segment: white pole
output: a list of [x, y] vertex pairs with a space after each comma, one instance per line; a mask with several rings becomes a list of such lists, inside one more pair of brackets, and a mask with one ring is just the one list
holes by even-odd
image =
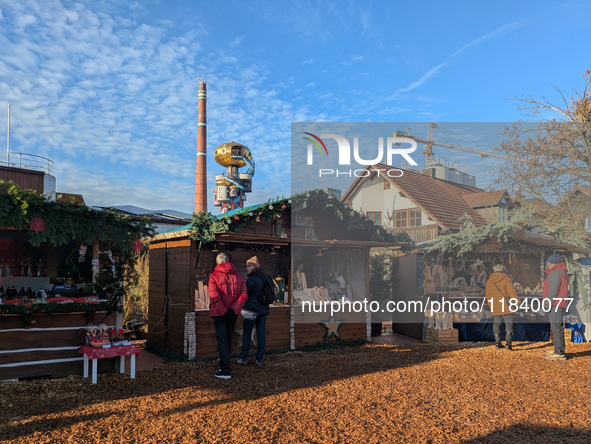
[[9, 155], [10, 157], [10, 106], [8, 103], [7, 127], [7, 150], [6, 148], [7, 154], [7, 166], [10, 166]]

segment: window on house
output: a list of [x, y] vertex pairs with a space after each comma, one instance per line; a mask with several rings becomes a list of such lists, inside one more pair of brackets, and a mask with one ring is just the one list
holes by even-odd
[[394, 224], [395, 228], [401, 228], [419, 226], [421, 225], [421, 209], [410, 209], [408, 210], [400, 210], [394, 212]]
[[504, 222], [509, 220], [508, 209], [505, 207], [499, 207], [499, 218], [501, 222]]
[[368, 212], [367, 215], [368, 219], [378, 223], [379, 224], [381, 224], [381, 212]]
[[409, 211], [409, 226], [420, 226], [421, 224], [421, 210], [419, 209], [412, 209], [410, 210]]
[[384, 180], [384, 189], [390, 189], [391, 185], [391, 184], [388, 180]]

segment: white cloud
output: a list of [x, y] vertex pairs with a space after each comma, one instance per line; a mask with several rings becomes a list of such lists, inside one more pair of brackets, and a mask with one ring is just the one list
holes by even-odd
[[390, 100], [398, 97], [401, 93], [408, 92], [419, 87], [439, 71], [439, 70], [447, 65], [445, 62], [439, 65], [432, 68], [419, 79], [411, 83], [406, 87], [398, 90], [390, 96], [385, 99]]
[[408, 92], [419, 87], [433, 76], [444, 67], [449, 65], [454, 58], [467, 49], [476, 45], [495, 36], [518, 27], [522, 23], [518, 21], [505, 24], [497, 29], [478, 38], [463, 46], [454, 52], [447, 58], [445, 62], [438, 65], [430, 69], [422, 76], [417, 80], [412, 82], [404, 88], [400, 88], [391, 95], [386, 98], [386, 100], [391, 100], [397, 98], [402, 93]]
[[364, 61], [365, 56], [352, 56], [349, 61], [343, 62], [341, 62], [341, 65], [344, 66], [348, 66], [354, 63], [357, 63], [362, 61], [363, 59]]
[[234, 40], [229, 43], [229, 46], [234, 47], [235, 47], [239, 46], [242, 42], [244, 40], [245, 36], [244, 35], [242, 36], [236, 37]]
[[[295, 83], [292, 77], [275, 86], [268, 86], [265, 69], [245, 60], [237, 53], [227, 54], [218, 48], [204, 50], [203, 38], [208, 32], [199, 25], [182, 35], [171, 35], [167, 24], [152, 25], [116, 16], [102, 3], [64, 5], [59, 1], [32, 2], [28, 5], [12, 2], [2, 8], [3, 25], [0, 30], [0, 97], [12, 104], [11, 115], [20, 122], [20, 128], [12, 133], [12, 147], [55, 160], [58, 191], [84, 194], [87, 203], [95, 205], [133, 204], [150, 208], [168, 206], [184, 211], [192, 211], [194, 187], [198, 78], [208, 79], [208, 149], [233, 139], [251, 147], [258, 161], [251, 203], [289, 193], [289, 169], [281, 177], [275, 172], [285, 168], [285, 152], [289, 150], [290, 122], [327, 119], [332, 116], [313, 113], [306, 107], [296, 107], [280, 98], [277, 92]], [[208, 171], [212, 185], [214, 176], [224, 170], [209, 158]], [[6, 120], [0, 107], [0, 131]]]

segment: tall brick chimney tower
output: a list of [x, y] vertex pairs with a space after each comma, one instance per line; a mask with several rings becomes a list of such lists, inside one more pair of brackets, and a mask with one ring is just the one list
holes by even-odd
[[198, 106], [197, 141], [196, 175], [195, 192], [195, 207], [194, 212], [207, 211], [207, 148], [206, 144], [207, 140], [207, 133], [206, 102], [207, 98], [206, 89], [206, 81], [203, 79], [199, 79]]

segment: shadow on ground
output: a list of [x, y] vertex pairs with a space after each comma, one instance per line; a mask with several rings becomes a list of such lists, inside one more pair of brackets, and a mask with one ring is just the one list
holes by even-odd
[[502, 430], [497, 430], [485, 436], [465, 441], [461, 441], [461, 444], [538, 444], [555, 444], [570, 443], [575, 444], [591, 443], [591, 431], [572, 428], [562, 428], [530, 425], [526, 424], [518, 424]]
[[[96, 385], [91, 384], [89, 379], [76, 376], [54, 380], [38, 380], [0, 385], [0, 402], [4, 407], [0, 412], [0, 439], [25, 437], [32, 432], [48, 432], [94, 419], [109, 420], [117, 417], [119, 412], [90, 414], [86, 411], [76, 415], [76, 409], [81, 410], [94, 404], [145, 397], [160, 394], [164, 396], [186, 388], [194, 388], [200, 391], [215, 391], [219, 395], [207, 400], [196, 399], [180, 408], [164, 410], [158, 415], [167, 416], [196, 409], [246, 400], [250, 401], [291, 391], [321, 386], [331, 382], [394, 369], [418, 365], [437, 359], [444, 353], [455, 350], [489, 345], [484, 343], [480, 345], [472, 344], [406, 344], [398, 346], [388, 345], [369, 345], [314, 352], [294, 352], [265, 358], [266, 365], [262, 368], [252, 364], [245, 366], [237, 365], [233, 359], [233, 379], [221, 380], [213, 376], [218, 369], [219, 361], [190, 363], [170, 363], [150, 371], [139, 371], [135, 380], [117, 373], [101, 374]], [[46, 419], [48, 414], [58, 415], [61, 411], [69, 413], [51, 421]], [[44, 419], [27, 419], [39, 415]]]

